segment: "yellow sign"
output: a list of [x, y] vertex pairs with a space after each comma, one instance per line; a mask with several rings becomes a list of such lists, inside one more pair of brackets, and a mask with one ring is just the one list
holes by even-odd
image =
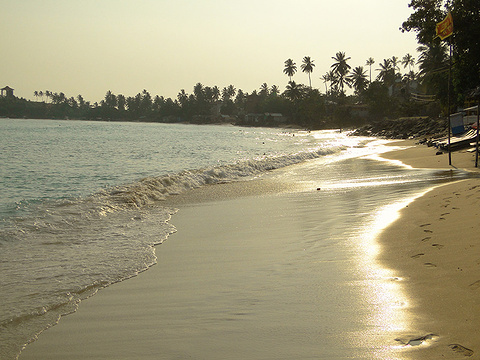
[[449, 12], [444, 20], [436, 25], [436, 33], [438, 37], [442, 40], [452, 35], [453, 33], [453, 18], [450, 12]]

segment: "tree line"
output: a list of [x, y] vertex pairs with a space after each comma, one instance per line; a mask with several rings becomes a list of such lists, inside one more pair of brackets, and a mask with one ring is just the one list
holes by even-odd
[[[323, 82], [322, 89], [312, 87], [312, 78], [315, 68], [315, 61], [309, 56], [303, 57], [299, 69], [308, 76], [308, 86], [293, 80], [298, 70], [295, 61], [290, 58], [284, 62], [283, 72], [288, 78], [288, 83], [282, 92], [278, 86], [264, 83], [249, 93], [230, 85], [221, 89], [217, 86], [206, 86], [198, 82], [189, 94], [182, 88], [174, 99], [157, 95], [152, 96], [146, 89], [132, 97], [108, 92], [100, 102], [90, 103], [81, 96], [67, 97], [63, 92], [34, 91], [35, 102], [19, 99], [0, 98], [0, 116], [43, 118], [65, 118], [136, 121], [209, 123], [213, 122], [232, 121], [246, 125], [276, 125], [270, 117], [256, 118], [256, 123], [249, 123], [249, 114], [282, 113], [289, 123], [311, 128], [327, 128], [343, 126], [355, 126], [367, 121], [386, 117], [415, 116], [437, 116], [448, 111], [448, 91], [450, 87], [451, 110], [458, 106], [464, 106], [470, 91], [480, 84], [480, 2], [472, 0], [411, 0], [412, 15], [402, 24], [400, 31], [416, 31], [419, 45], [417, 60], [409, 53], [400, 58], [393, 56], [377, 63], [371, 56], [361, 65], [352, 67], [351, 58], [341, 50], [331, 57], [332, 63], [328, 71], [318, 78]], [[445, 17], [448, 10], [452, 13], [454, 21], [454, 34], [446, 42], [434, 37], [435, 25]], [[449, 84], [449, 56], [450, 46], [452, 50], [452, 71]]]
[[[408, 96], [390, 96], [387, 89], [400, 77], [404, 83], [410, 77], [400, 75], [397, 57], [384, 60], [379, 69], [373, 69], [378, 72], [377, 80], [371, 82], [372, 65], [376, 62], [371, 58], [366, 62], [370, 67], [370, 77], [361, 65], [352, 70], [345, 52], [338, 52], [334, 57], [330, 71], [321, 78], [325, 85], [325, 92], [312, 87], [311, 76], [315, 67], [314, 60], [306, 55], [299, 69], [308, 74], [308, 86], [291, 80], [297, 71], [296, 63], [291, 59], [285, 60], [283, 71], [290, 79], [283, 92], [275, 85], [261, 84], [259, 88], [249, 93], [230, 85], [221, 89], [217, 86], [212, 87], [197, 83], [190, 94], [181, 89], [175, 99], [151, 95], [146, 89], [134, 96], [126, 96], [108, 91], [100, 102], [90, 103], [81, 95], [74, 97], [67, 97], [63, 92], [37, 91], [33, 94], [37, 101], [33, 102], [19, 100], [12, 103], [8, 113], [0, 100], [0, 115], [9, 116], [16, 113], [22, 116], [37, 118], [62, 118], [103, 120], [173, 122], [208, 123], [231, 121], [245, 125], [278, 125], [269, 117], [262, 117], [254, 123], [248, 121], [246, 114], [281, 113], [288, 123], [311, 128], [327, 128], [360, 124], [366, 120], [351, 110], [356, 107], [368, 108], [372, 118], [391, 115], [395, 112], [393, 104], [397, 102], [408, 103]], [[413, 74], [412, 68], [414, 63], [413, 57], [407, 54], [401, 62]], [[354, 95], [346, 96], [346, 88], [354, 88]]]

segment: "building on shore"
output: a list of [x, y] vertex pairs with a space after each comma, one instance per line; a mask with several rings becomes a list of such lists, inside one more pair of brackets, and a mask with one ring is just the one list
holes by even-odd
[[10, 86], [5, 86], [5, 87], [0, 89], [0, 96], [2, 97], [13, 98], [14, 96], [14, 89], [9, 87]]

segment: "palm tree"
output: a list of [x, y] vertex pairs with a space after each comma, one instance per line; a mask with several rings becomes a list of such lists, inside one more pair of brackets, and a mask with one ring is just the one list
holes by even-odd
[[38, 101], [39, 93], [39, 92], [35, 90], [34, 92], [34, 96]]
[[417, 79], [417, 74], [413, 71], [411, 71], [403, 75], [402, 80], [407, 86], [408, 91], [410, 92], [410, 86], [411, 82]]
[[207, 86], [207, 87], [204, 88], [205, 97], [207, 101], [207, 102], [212, 103], [214, 102], [213, 90], [212, 88]]
[[235, 100], [235, 104], [239, 107], [243, 107], [244, 100], [247, 94], [244, 93], [243, 90], [239, 89], [237, 92], [237, 94]]
[[217, 102], [220, 97], [220, 91], [218, 87], [219, 86], [215, 86], [212, 88], [212, 92], [213, 100]]
[[268, 83], [263, 83], [260, 88], [260, 95], [268, 96], [269, 92], [269, 88], [267, 84]]
[[[118, 110], [123, 111], [125, 111], [126, 100], [124, 95], [120, 94], [118, 95], [117, 96], [117, 106]], [[86, 103], [81, 96], [80, 94], [78, 97], [79, 103], [81, 99], [81, 107], [83, 107], [87, 104]]]
[[309, 82], [310, 88], [312, 88], [311, 83], [311, 79], [310, 75], [313, 71], [313, 68], [315, 65], [309, 56], [305, 56], [303, 59], [303, 62], [301, 66], [302, 72], [306, 72], [307, 73], [309, 78]]
[[234, 86], [232, 85], [227, 86], [229, 87], [224, 87], [222, 90], [222, 100], [225, 101], [231, 100], [231, 98], [235, 96], [236, 92], [236, 90]]
[[448, 61], [448, 48], [444, 42], [434, 42], [429, 45], [422, 45], [417, 48], [419, 55], [417, 63], [420, 69], [418, 76], [420, 77], [421, 81], [427, 88], [427, 93], [436, 93], [437, 97], [441, 98], [442, 101], [446, 102], [447, 98], [446, 96], [447, 92], [442, 89], [448, 88], [448, 77], [446, 74], [449, 68]]
[[331, 70], [322, 76], [322, 81], [323, 79], [325, 84], [327, 95], [329, 91], [328, 91], [327, 87], [327, 82], [329, 83], [330, 91], [331, 93], [332, 87], [336, 82], [336, 76], [334, 71], [332, 70]]
[[285, 96], [292, 101], [294, 101], [300, 99], [302, 95], [302, 90], [301, 86], [296, 84], [294, 81], [290, 81], [286, 87]]
[[354, 68], [350, 76], [351, 81], [357, 95], [361, 94], [366, 88], [367, 86], [367, 79], [366, 70], [361, 66], [357, 66], [359, 67]]
[[378, 65], [381, 67], [375, 70], [380, 72], [377, 76], [377, 81], [381, 81], [385, 84], [389, 84], [394, 78], [394, 71], [393, 67], [391, 63], [391, 59], [384, 59], [383, 62]]
[[[85, 105], [85, 101], [83, 97], [79, 94], [77, 97], [77, 101], [79, 105], [80, 108], [83, 108]], [[121, 95], [117, 96], [117, 99], [119, 96]]]
[[337, 52], [336, 56], [331, 58], [336, 62], [330, 67], [333, 69], [335, 76], [335, 85], [340, 88], [340, 93], [344, 95], [344, 86], [349, 84], [347, 75], [349, 70], [350, 70], [351, 66], [347, 64], [347, 61], [350, 60], [350, 57], [347, 58], [344, 52]]
[[290, 83], [292, 80], [292, 76], [296, 73], [297, 69], [296, 65], [293, 61], [292, 59], [289, 59], [284, 62], [285, 66], [285, 67], [283, 71], [290, 79]]
[[279, 90], [277, 86], [276, 85], [272, 85], [270, 92], [271, 95], [276, 96], [279, 94]]
[[184, 107], [187, 102], [188, 98], [188, 94], [186, 93], [184, 89], [181, 89], [177, 96], [178, 101], [182, 108]]
[[329, 79], [328, 73], [327, 73], [323, 75], [322, 74], [321, 80], [323, 80], [325, 86], [326, 94], [328, 94], [328, 91], [327, 84], [330, 80]]
[[408, 65], [410, 73], [412, 71], [411, 67], [415, 65], [415, 60], [413, 56], [411, 54], [407, 53], [402, 59], [401, 63], [404, 67], [405, 69]]
[[113, 109], [114, 108], [117, 106], [117, 99], [115, 95], [109, 90], [108, 90], [106, 94], [103, 102], [106, 107], [109, 108]]
[[370, 70], [369, 72], [370, 74], [370, 83], [372, 82], [371, 77], [371, 67], [375, 62], [375, 61], [371, 56], [368, 60], [367, 58], [366, 65], [369, 66]]
[[398, 71], [396, 70], [400, 71], [399, 65], [398, 67], [399, 60], [396, 56], [392, 56], [391, 61], [392, 67], [394, 71], [395, 74]]

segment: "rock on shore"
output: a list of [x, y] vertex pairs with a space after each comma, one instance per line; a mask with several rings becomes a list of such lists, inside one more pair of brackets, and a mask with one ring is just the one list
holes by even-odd
[[435, 137], [444, 135], [447, 133], [448, 125], [447, 119], [441, 118], [419, 117], [403, 117], [405, 118], [391, 119], [385, 119], [374, 121], [354, 131], [352, 135], [363, 136], [372, 136], [383, 137], [393, 139], [403, 139], [425, 137]]

